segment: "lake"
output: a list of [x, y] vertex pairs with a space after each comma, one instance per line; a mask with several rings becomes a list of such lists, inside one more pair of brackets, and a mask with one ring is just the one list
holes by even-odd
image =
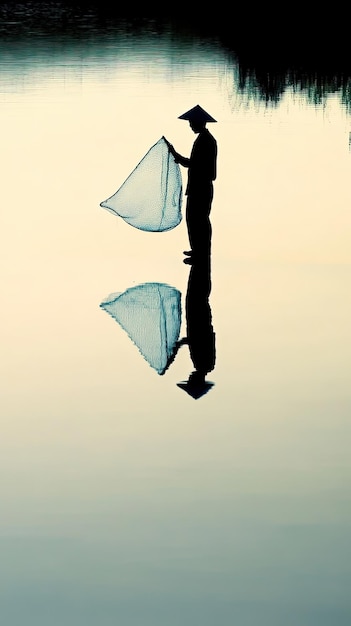
[[[239, 68], [219, 43], [194, 37], [179, 38], [151, 23], [141, 31], [126, 27], [90, 30], [88, 17], [76, 37], [40, 32], [2, 40], [0, 61], [2, 358], [1, 423], [1, 620], [10, 626], [195, 626], [348, 626], [350, 622], [350, 479], [351, 253], [350, 118], [337, 90], [315, 105], [306, 92], [288, 84], [278, 103], [267, 103], [252, 90], [239, 88]], [[218, 142], [218, 170], [211, 215], [213, 235], [209, 305], [215, 340], [215, 360], [206, 394], [196, 399], [181, 386], [195, 368], [187, 345], [182, 345], [166, 371], [160, 375], [131, 338], [129, 325], [147, 329], [143, 336], [154, 355], [162, 349], [156, 331], [165, 308], [148, 309], [143, 286], [169, 289], [179, 297], [179, 339], [188, 334], [185, 304], [191, 267], [183, 263], [183, 251], [189, 247], [185, 222], [164, 233], [142, 232], [99, 206], [118, 189], [150, 147], [164, 135], [181, 154], [189, 155], [195, 136], [180, 115], [198, 103], [218, 121], [208, 126]], [[142, 294], [132, 314], [123, 308], [127, 330], [99, 305], [113, 293]]]

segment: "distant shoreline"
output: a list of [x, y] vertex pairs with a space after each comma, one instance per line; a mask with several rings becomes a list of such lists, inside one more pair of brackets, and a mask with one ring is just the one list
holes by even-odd
[[151, 35], [157, 44], [157, 37], [167, 36], [179, 45], [190, 41], [214, 43], [222, 49], [239, 69], [242, 90], [251, 91], [267, 102], [278, 102], [289, 84], [309, 92], [316, 103], [331, 93], [340, 92], [344, 104], [351, 113], [351, 56], [349, 52], [349, 22], [343, 8], [334, 5], [332, 10], [313, 13], [294, 7], [288, 12], [284, 6], [279, 13], [264, 6], [254, 10], [247, 4], [230, 11], [228, 3], [222, 7], [221, 2], [216, 2], [216, 10], [196, 17], [188, 4], [178, 2], [167, 17], [160, 16], [149, 2], [146, 9], [136, 17], [137, 8], [135, 4], [132, 16], [125, 8], [130, 5], [105, 0], [46, 2], [20, 2], [16, 0], [0, 1], [0, 46], [5, 46], [9, 43], [17, 47], [29, 45], [36, 40], [53, 38], [58, 45], [81, 43], [87, 41], [90, 46], [99, 46], [99, 38], [103, 39], [107, 34], [113, 37], [115, 32], [125, 32], [129, 37]]
[[[228, 3], [217, 2], [209, 14], [196, 15], [196, 9], [191, 10], [188, 3], [178, 1], [173, 11], [169, 10], [165, 16], [160, 15], [158, 7], [149, 2], [137, 13], [137, 4], [133, 3], [133, 11], [128, 11], [129, 3], [123, 4], [114, 0], [87, 0], [83, 2], [78, 0], [49, 2], [9, 0], [0, 0], [0, 38], [16, 37], [45, 30], [50, 33], [77, 35], [78, 28], [82, 37], [89, 32], [89, 24], [94, 28], [111, 28], [126, 23], [130, 29], [140, 30], [146, 25], [152, 23], [161, 30], [172, 28], [175, 34], [184, 37], [196, 37], [219, 40], [226, 49], [257, 61], [258, 57], [277, 63], [327, 65], [333, 65], [337, 62], [345, 70], [347, 66], [351, 73], [351, 59], [349, 55], [349, 22], [343, 10], [334, 6], [325, 11], [321, 8], [315, 15], [306, 9], [298, 10], [295, 5], [290, 11], [285, 8], [281, 13], [263, 6], [255, 9], [249, 4], [242, 6], [236, 5], [231, 11]], [[81, 28], [83, 22], [85, 27]]]

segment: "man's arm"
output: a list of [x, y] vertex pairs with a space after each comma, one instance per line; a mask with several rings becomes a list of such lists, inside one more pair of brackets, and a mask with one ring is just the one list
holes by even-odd
[[190, 163], [190, 158], [185, 157], [176, 152], [176, 151], [171, 143], [165, 138], [164, 138], [168, 146], [170, 152], [173, 156], [175, 160], [176, 163], [180, 163], [183, 167], [189, 167]]

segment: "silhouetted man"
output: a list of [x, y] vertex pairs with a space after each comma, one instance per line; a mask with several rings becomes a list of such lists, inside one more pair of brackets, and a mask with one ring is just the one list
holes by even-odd
[[179, 119], [188, 120], [191, 128], [198, 136], [193, 145], [190, 158], [184, 157], [176, 152], [172, 144], [167, 142], [170, 150], [176, 161], [188, 169], [188, 179], [185, 193], [187, 197], [186, 212], [186, 220], [191, 251], [183, 252], [190, 258], [184, 261], [190, 263], [199, 258], [208, 257], [211, 252], [212, 227], [210, 221], [210, 214], [213, 197], [213, 182], [216, 178], [217, 172], [217, 143], [215, 139], [206, 127], [207, 122], [217, 122], [201, 107], [197, 105], [179, 117]]

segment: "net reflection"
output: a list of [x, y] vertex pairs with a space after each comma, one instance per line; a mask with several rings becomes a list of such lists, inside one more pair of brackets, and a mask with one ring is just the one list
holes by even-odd
[[187, 345], [194, 368], [187, 379], [176, 384], [195, 399], [202, 397], [215, 385], [206, 379], [207, 374], [214, 369], [216, 360], [215, 335], [212, 323], [212, 315], [209, 299], [211, 291], [211, 267], [209, 258], [204, 258], [190, 265], [185, 303], [186, 325], [186, 337], [179, 338], [182, 320], [181, 291], [167, 284], [153, 282], [140, 284], [120, 293], [112, 293], [100, 303], [100, 307], [112, 317], [128, 335], [148, 364], [160, 375], [164, 375], [174, 361], [180, 348]]
[[158, 374], [163, 375], [168, 368], [178, 348], [178, 341], [181, 323], [181, 293], [175, 288], [163, 283], [145, 283], [128, 289], [121, 293], [113, 293], [101, 302], [100, 307], [104, 310], [123, 328], [144, 358]]

